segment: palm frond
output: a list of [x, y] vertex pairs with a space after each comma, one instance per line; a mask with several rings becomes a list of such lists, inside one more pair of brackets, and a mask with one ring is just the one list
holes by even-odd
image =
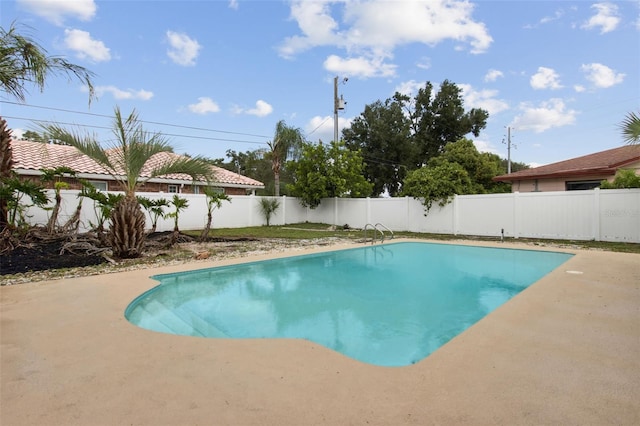
[[636, 144], [640, 143], [640, 116], [633, 112], [630, 112], [623, 121], [620, 125], [623, 139], [625, 143], [630, 144]]

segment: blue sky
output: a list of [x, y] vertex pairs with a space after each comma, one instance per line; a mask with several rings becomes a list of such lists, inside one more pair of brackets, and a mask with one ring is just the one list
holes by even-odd
[[490, 111], [488, 126], [475, 141], [477, 148], [507, 157], [507, 128], [511, 128], [512, 160], [538, 166], [623, 145], [618, 125], [630, 111], [640, 111], [640, 2], [548, 1], [377, 1], [184, 1], [2, 0], [0, 21], [5, 30], [13, 22], [31, 27], [26, 29], [51, 55], [60, 55], [97, 73], [94, 81], [99, 97], [89, 108], [86, 90], [78, 81], [52, 77], [43, 93], [30, 86], [26, 105], [0, 94], [0, 111], [18, 136], [22, 130], [35, 130], [33, 119], [80, 125], [106, 143], [112, 138], [107, 130], [116, 104], [126, 114], [135, 108], [147, 129], [168, 134], [176, 152], [219, 158], [229, 149], [242, 152], [265, 147], [279, 119], [302, 129], [310, 142], [333, 139], [333, 81], [339, 76], [339, 92], [348, 103], [339, 116], [339, 128], [345, 127], [364, 110], [365, 105], [391, 97], [395, 92], [414, 93], [428, 81], [438, 84], [447, 79], [462, 87], [466, 108], [481, 107]]

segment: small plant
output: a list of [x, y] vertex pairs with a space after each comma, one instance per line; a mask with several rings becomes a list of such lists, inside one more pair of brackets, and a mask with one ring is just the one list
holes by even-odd
[[55, 198], [54, 199], [54, 206], [46, 209], [51, 211], [51, 215], [46, 226], [48, 234], [51, 234], [55, 232], [57, 226], [57, 222], [62, 202], [61, 193], [62, 189], [68, 189], [70, 185], [60, 179], [66, 176], [75, 177], [75, 171], [67, 166], [62, 166], [54, 169], [41, 169], [42, 175], [41, 180], [44, 182], [53, 182]]
[[153, 200], [142, 196], [137, 196], [138, 200], [140, 204], [148, 213], [150, 217], [152, 223], [152, 227], [150, 233], [156, 232], [157, 227], [157, 223], [160, 218], [165, 218], [164, 208], [170, 206], [169, 202], [166, 198], [161, 198]]
[[227, 201], [231, 202], [231, 200], [225, 193], [221, 193], [210, 187], [206, 187], [204, 190], [207, 200], [207, 221], [204, 228], [199, 237], [200, 241], [205, 241], [209, 234], [211, 228], [212, 220], [212, 216], [213, 210], [222, 206], [222, 201]]
[[266, 226], [270, 226], [270, 220], [272, 215], [276, 212], [280, 205], [279, 200], [272, 198], [264, 198], [264, 197], [260, 199], [260, 210], [266, 221]]
[[[26, 218], [26, 212], [29, 207], [36, 206], [43, 208], [49, 203], [46, 191], [41, 185], [29, 180], [20, 180], [16, 174], [11, 177], [3, 180], [3, 184], [0, 188], [0, 196], [7, 201], [8, 219], [8, 226], [15, 227], [29, 227]], [[24, 196], [29, 197], [33, 204], [29, 205], [23, 203]]]
[[636, 188], [640, 188], [640, 175], [636, 174], [635, 170], [631, 169], [621, 169], [616, 172], [614, 181], [610, 182], [606, 180], [602, 180], [600, 188], [603, 189], [613, 189]]
[[94, 201], [94, 211], [97, 219], [97, 223], [88, 222], [92, 229], [96, 232], [97, 236], [101, 243], [106, 244], [106, 236], [104, 230], [104, 224], [110, 216], [112, 211], [117, 203], [124, 198], [124, 194], [108, 193], [100, 191], [97, 188], [87, 181], [81, 179], [82, 188], [78, 196], [88, 198]]
[[188, 207], [188, 200], [184, 198], [179, 197], [178, 195], [174, 195], [171, 201], [171, 205], [176, 209], [174, 211], [167, 214], [166, 216], [174, 219], [174, 227], [171, 241], [171, 245], [175, 244], [177, 241], [179, 233], [179, 229], [178, 225], [179, 221], [179, 213]]

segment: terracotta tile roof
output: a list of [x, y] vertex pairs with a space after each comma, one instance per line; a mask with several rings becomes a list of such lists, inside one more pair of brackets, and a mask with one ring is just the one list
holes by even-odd
[[[55, 168], [63, 165], [71, 168], [80, 174], [90, 174], [105, 175], [104, 179], [113, 180], [103, 167], [78, 151], [74, 147], [68, 146], [20, 140], [13, 140], [11, 143], [15, 170], [39, 170], [45, 168]], [[251, 188], [260, 188], [265, 187], [263, 183], [248, 177], [211, 165], [217, 183], [221, 186], [237, 186]], [[143, 177], [149, 177], [152, 169], [180, 155], [172, 153], [160, 153], [151, 158], [145, 167], [141, 175]], [[161, 177], [168, 179], [183, 180], [187, 182], [192, 181], [190, 176], [183, 174], [173, 174]]]
[[640, 161], [640, 145], [629, 145], [583, 156], [534, 168], [523, 170], [516, 172], [495, 177], [493, 181], [513, 181], [546, 178], [571, 177], [594, 175], [614, 175], [619, 168], [623, 168], [627, 165]]

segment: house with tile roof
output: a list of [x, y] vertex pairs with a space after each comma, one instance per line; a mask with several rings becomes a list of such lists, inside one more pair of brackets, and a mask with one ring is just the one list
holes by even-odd
[[[13, 169], [21, 178], [40, 181], [42, 174], [41, 169], [54, 169], [61, 166], [69, 167], [75, 171], [77, 178], [64, 178], [69, 185], [70, 189], [82, 189], [78, 178], [87, 180], [99, 189], [106, 191], [116, 191], [120, 190], [113, 178], [103, 167], [71, 146], [20, 140], [12, 140], [11, 145], [14, 164]], [[155, 166], [164, 163], [168, 158], [180, 156], [177, 154], [165, 152], [157, 154], [146, 164], [141, 176], [145, 182], [137, 190], [141, 192], [190, 193], [201, 193], [202, 188], [208, 185], [206, 181], [193, 181], [190, 176], [183, 174], [173, 174], [155, 178], [145, 179], [150, 177], [149, 171]], [[256, 189], [263, 189], [265, 185], [261, 182], [216, 166], [212, 166], [215, 181], [213, 186], [228, 195], [242, 195], [255, 194]]]
[[632, 169], [640, 176], [640, 145], [628, 145], [621, 147], [607, 150], [563, 161], [499, 176], [493, 178], [494, 181], [512, 183], [512, 192], [535, 192], [558, 191], [587, 190], [599, 187], [602, 180], [613, 181], [617, 171], [621, 169]]

